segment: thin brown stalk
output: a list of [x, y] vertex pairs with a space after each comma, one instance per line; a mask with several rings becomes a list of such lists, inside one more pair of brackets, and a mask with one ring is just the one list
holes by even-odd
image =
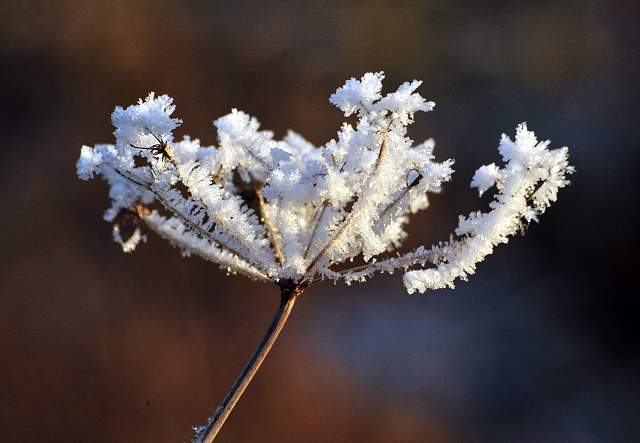
[[383, 156], [386, 150], [387, 140], [386, 135], [387, 137], [388, 131], [383, 133], [383, 142], [381, 146], [374, 170], [374, 173], [379, 169]]
[[223, 401], [217, 409], [215, 414], [208, 425], [198, 436], [198, 442], [203, 443], [211, 443], [219, 432], [227, 418], [254, 376], [275, 342], [286, 321], [292, 309], [297, 296], [301, 294], [304, 288], [298, 285], [289, 285], [284, 282], [281, 286], [281, 302], [279, 308], [274, 317], [262, 340], [242, 372]]
[[221, 164], [216, 175], [215, 177], [214, 175], [213, 184], [215, 184], [216, 185], [220, 183], [220, 180], [222, 176], [223, 169], [223, 165]]

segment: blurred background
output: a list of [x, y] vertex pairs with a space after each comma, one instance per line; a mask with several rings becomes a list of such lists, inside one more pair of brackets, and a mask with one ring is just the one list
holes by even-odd
[[280, 338], [216, 441], [227, 442], [636, 442], [640, 435], [640, 367], [638, 274], [639, 226], [640, 4], [624, 0], [544, 1], [250, 1], [4, 0], [0, 8], [0, 442], [185, 442], [194, 435], [189, 426], [205, 424], [240, 373], [279, 305], [279, 288], [235, 277], [198, 258], [186, 258], [154, 234], [132, 254], [126, 254], [111, 240], [111, 226], [101, 219], [109, 204], [107, 185], [100, 180], [80, 181], [74, 168], [82, 144], [113, 143], [110, 115], [116, 105], [126, 107], [152, 91], [172, 96], [183, 124], [174, 135], [198, 137], [206, 147], [217, 142], [213, 121], [236, 107], [254, 116], [279, 139], [291, 128], [318, 146], [333, 138], [345, 118], [328, 97], [349, 78], [384, 70], [384, 92], [393, 92], [403, 81], [425, 80], [418, 93], [438, 104], [432, 113], [417, 115], [408, 135], [418, 142], [435, 137], [437, 161], [455, 157], [455, 174], [428, 211], [413, 218], [406, 250], [447, 239], [459, 215], [488, 206], [469, 186], [475, 168], [501, 159], [496, 150], [502, 132], [514, 137], [516, 125], [523, 121], [554, 149], [567, 145], [577, 174], [542, 219], [478, 266], [478, 274], [454, 289], [407, 296], [399, 274], [378, 276], [363, 285], [319, 284], [301, 296]]

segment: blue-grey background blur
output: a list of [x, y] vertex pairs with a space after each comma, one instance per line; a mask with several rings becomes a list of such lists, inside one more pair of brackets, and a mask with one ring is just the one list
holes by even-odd
[[418, 142], [434, 136], [437, 160], [456, 158], [454, 179], [410, 225], [411, 239], [402, 250], [447, 239], [461, 214], [488, 207], [468, 186], [475, 168], [500, 159], [496, 149], [502, 132], [513, 136], [517, 124], [525, 120], [542, 140], [551, 139], [553, 147], [570, 146], [570, 161], [579, 171], [542, 220], [478, 266], [478, 274], [452, 290], [407, 296], [398, 273], [348, 287], [326, 282], [301, 296], [281, 337], [218, 438], [222, 442], [633, 442], [640, 436], [638, 253], [640, 7], [634, 1], [369, 1], [353, 2], [233, 1], [3, 1], [0, 26], [0, 442], [184, 442], [192, 437], [191, 425], [204, 424], [225, 395], [261, 337], [279, 303], [278, 288], [227, 275], [200, 258], [185, 258], [154, 234], [133, 254], [124, 254], [111, 239], [110, 225], [101, 219], [109, 203], [105, 182], [78, 180], [74, 168], [82, 144], [113, 143], [110, 114], [116, 105], [129, 106], [152, 91], [174, 97], [183, 124], [174, 135], [199, 137], [205, 146], [217, 142], [212, 121], [236, 108], [255, 116], [280, 139], [291, 128], [319, 146], [334, 137], [345, 117], [327, 99], [346, 79], [385, 70], [385, 92], [394, 91], [403, 81], [425, 80], [418, 92], [438, 104], [432, 113], [418, 115], [408, 134]]

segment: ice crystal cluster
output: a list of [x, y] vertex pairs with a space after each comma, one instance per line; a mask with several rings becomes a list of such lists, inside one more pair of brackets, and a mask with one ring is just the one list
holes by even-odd
[[[432, 139], [416, 145], [407, 136], [407, 129], [417, 111], [431, 111], [435, 105], [414, 92], [422, 82], [403, 83], [396, 92], [382, 96], [383, 73], [368, 73], [359, 80], [350, 79], [329, 98], [347, 116], [357, 114], [357, 126], [344, 123], [336, 139], [319, 148], [292, 131], [281, 141], [274, 140], [272, 132], [260, 130], [258, 121], [237, 109], [214, 122], [218, 132], [218, 146], [202, 147], [199, 140], [187, 137], [174, 143], [172, 132], [182, 121], [171, 117], [175, 108], [170, 97], [151, 95], [126, 109], [117, 106], [112, 116], [116, 145], [83, 146], [77, 165], [79, 178], [88, 179], [99, 173], [109, 182], [112, 205], [104, 217], [114, 224], [113, 236], [127, 252], [132, 251], [150, 228], [181, 249], [184, 255], [196, 254], [214, 262], [231, 273], [243, 274], [257, 280], [293, 284], [303, 287], [325, 278], [359, 282], [376, 272], [406, 271], [403, 281], [409, 293], [451, 286], [457, 278], [465, 279], [494, 247], [518, 232], [556, 200], [558, 189], [568, 184], [566, 175], [574, 170], [568, 163], [568, 148], [548, 150], [548, 142], [539, 142], [523, 123], [517, 128], [514, 142], [504, 134], [498, 148], [506, 165], [481, 166], [470, 183], [481, 194], [494, 187], [498, 190], [488, 212], [461, 216], [455, 234], [446, 242], [389, 258], [389, 253], [407, 237], [403, 228], [412, 213], [428, 208], [427, 192], [436, 192], [451, 178], [453, 161], [434, 162]], [[347, 270], [337, 265], [361, 256], [365, 264]]]

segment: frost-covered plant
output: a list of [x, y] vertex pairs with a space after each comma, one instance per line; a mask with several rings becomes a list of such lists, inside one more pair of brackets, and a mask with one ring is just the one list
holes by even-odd
[[[113, 224], [113, 236], [126, 252], [132, 251], [150, 228], [181, 249], [184, 255], [196, 254], [214, 262], [230, 273], [240, 273], [258, 281], [275, 283], [281, 287], [281, 305], [260, 346], [208, 425], [196, 428], [195, 442], [211, 442], [270, 348], [286, 320], [297, 296], [307, 287], [322, 280], [363, 281], [377, 272], [406, 271], [403, 280], [408, 293], [453, 286], [455, 278], [465, 279], [496, 246], [522, 230], [523, 224], [536, 219], [556, 199], [558, 190], [569, 183], [565, 176], [574, 170], [568, 163], [568, 148], [548, 150], [548, 142], [539, 142], [524, 123], [518, 126], [514, 142], [504, 134], [498, 148], [506, 165], [499, 167], [493, 164], [479, 168], [470, 184], [482, 194], [495, 185], [498, 191], [488, 213], [477, 212], [460, 218], [455, 234], [447, 241], [390, 258], [385, 254], [399, 246], [407, 235], [403, 229], [411, 214], [428, 208], [427, 192], [439, 192], [442, 184], [451, 178], [453, 161], [434, 162], [432, 139], [416, 145], [405, 134], [417, 111], [431, 111], [434, 105], [415, 92], [421, 81], [402, 84], [395, 93], [381, 95], [383, 73], [367, 73], [361, 80], [351, 79], [329, 99], [347, 115], [358, 114], [357, 127], [344, 123], [336, 138], [319, 149], [292, 131], [281, 141], [275, 141], [271, 132], [259, 130], [258, 120], [236, 110], [214, 122], [218, 130], [218, 146], [204, 147], [188, 137], [175, 143], [171, 133], [182, 121], [170, 117], [174, 110], [171, 97], [151, 95], [126, 109], [117, 107], [112, 116], [116, 145], [83, 146], [77, 165], [79, 178], [88, 179], [99, 173], [109, 182], [112, 205], [104, 217]], [[337, 266], [360, 256], [366, 264], [346, 269]]]

